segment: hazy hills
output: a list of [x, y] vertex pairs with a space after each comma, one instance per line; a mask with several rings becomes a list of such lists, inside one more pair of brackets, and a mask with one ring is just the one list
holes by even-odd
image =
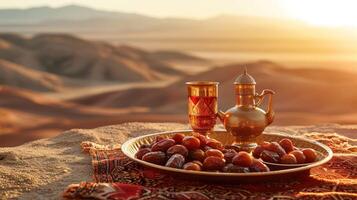
[[20, 65], [13, 63], [0, 59], [0, 84], [5, 85], [13, 86], [21, 88], [25, 88], [30, 90], [43, 91], [60, 91], [63, 85], [61, 78], [49, 73], [36, 70]]
[[182, 61], [201, 61], [201, 59], [185, 54], [178, 52], [161, 51], [157, 52], [150, 52], [132, 47], [128, 46], [115, 46], [107, 43], [85, 40], [70, 35], [60, 34], [42, 34], [29, 38], [14, 34], [0, 34], [0, 74], [0, 83], [30, 89], [41, 91], [56, 91], [66, 86], [74, 86], [82, 84], [86, 84], [90, 81], [99, 83], [104, 82], [115, 82], [119, 83], [132, 82], [139, 82], [165, 80], [168, 78], [183, 75], [184, 73], [172, 67], [169, 63], [175, 58]]
[[[90, 107], [49, 97], [54, 94], [77, 93], [82, 96], [82, 92], [95, 90], [100, 93], [104, 89], [135, 85], [145, 84], [146, 87], [167, 82], [185, 75], [184, 70], [178, 70], [170, 63], [181, 62], [200, 62], [207, 63], [208, 61], [181, 52], [171, 51], [148, 51], [125, 45], [117, 46], [102, 42], [85, 40], [68, 34], [41, 34], [30, 37], [25, 37], [20, 35], [0, 33], [0, 112], [1, 116], [0, 123], [0, 145], [17, 145], [30, 140], [52, 136], [59, 133], [63, 130], [79, 127], [94, 127], [109, 124], [131, 121], [159, 121], [166, 116], [148, 113], [148, 108], [136, 106], [128, 108], [102, 108]], [[167, 121], [178, 121], [172, 114]]]
[[[289, 19], [244, 16], [222, 15], [205, 19], [167, 18], [159, 18], [137, 14], [121, 12], [111, 12], [75, 5], [69, 5], [61, 7], [39, 7], [24, 9], [0, 9], [0, 31], [5, 32], [23, 33], [29, 36], [44, 33], [61, 33], [74, 34], [86, 39], [106, 41], [111, 44], [125, 44], [151, 50], [175, 50], [198, 53], [201, 57], [213, 59], [227, 59], [237, 61], [237, 56], [228, 54], [239, 53], [240, 61], [248, 61], [262, 59], [274, 60], [280, 62], [292, 61], [307, 62], [329, 62], [333, 61], [356, 62], [355, 54], [357, 53], [357, 29], [347, 28], [337, 28], [313, 26], [301, 21]], [[158, 78], [157, 74], [145, 74], [146, 78]], [[101, 61], [100, 64], [110, 65], [106, 62]]]
[[76, 5], [70, 5], [57, 8], [53, 8], [45, 6], [41, 7], [37, 7], [26, 9], [4, 9], [0, 10], [0, 24], [23, 24], [21, 25], [30, 24], [34, 24], [49, 21], [74, 20], [75, 21], [82, 20], [86, 20], [96, 18], [124, 18], [128, 19], [133, 18], [140, 18], [140, 15], [125, 13], [114, 12], [102, 11]]
[[[134, 106], [149, 107], [151, 112], [166, 113], [172, 113], [185, 115], [187, 111], [186, 92], [185, 82], [195, 80], [210, 80], [220, 82], [219, 89], [219, 101], [221, 109], [225, 110], [234, 105], [234, 95], [233, 84], [234, 80], [243, 70], [243, 66], [248, 66], [248, 72], [256, 78], [258, 91], [267, 88], [275, 90], [277, 94], [274, 98], [278, 124], [307, 124], [331, 121], [335, 122], [348, 123], [352, 122], [357, 112], [351, 105], [357, 105], [357, 94], [351, 93], [357, 85], [356, 73], [337, 70], [319, 69], [295, 69], [287, 68], [271, 62], [263, 61], [259, 62], [236, 64], [220, 67], [195, 75], [186, 77], [163, 89], [151, 88], [153, 89], [134, 89], [125, 91], [105, 93], [89, 97], [74, 100], [74, 102], [89, 105], [120, 108]], [[139, 98], [145, 96], [145, 99]]]

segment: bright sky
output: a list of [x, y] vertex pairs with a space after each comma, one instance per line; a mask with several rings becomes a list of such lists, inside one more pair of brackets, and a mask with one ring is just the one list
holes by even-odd
[[52, 6], [56, 7], [71, 4], [78, 4], [104, 10], [131, 12], [160, 17], [177, 17], [204, 18], [223, 14], [256, 16], [279, 17], [284, 18], [288, 17], [303, 20], [314, 25], [331, 26], [357, 26], [357, 0], [0, 0], [0, 8], [24, 8], [38, 6]]

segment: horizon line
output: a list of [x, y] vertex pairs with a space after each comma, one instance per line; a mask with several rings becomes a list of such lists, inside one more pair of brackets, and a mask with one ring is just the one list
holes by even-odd
[[0, 11], [3, 10], [29, 10], [31, 9], [42, 8], [59, 9], [67, 7], [78, 7], [85, 8], [97, 11], [111, 12], [116, 13], [133, 14], [148, 17], [160, 19], [182, 19], [199, 20], [197, 21], [203, 20], [207, 20], [222, 17], [248, 17], [262, 19], [271, 19], [285, 21], [293, 21], [300, 22], [305, 24], [309, 24], [299, 19], [298, 19], [286, 16], [285, 18], [280, 17], [268, 16], [246, 15], [236, 15], [229, 13], [222, 12], [221, 14], [209, 15], [211, 16], [203, 17], [196, 17], [174, 16], [156, 16], [148, 14], [146, 14], [138, 12], [132, 12], [117, 10], [113, 10], [102, 8], [96, 8], [88, 5], [84, 5], [79, 3], [68, 3], [70, 4], [65, 4], [57, 6], [45, 5], [26, 6], [24, 7], [0, 7]]

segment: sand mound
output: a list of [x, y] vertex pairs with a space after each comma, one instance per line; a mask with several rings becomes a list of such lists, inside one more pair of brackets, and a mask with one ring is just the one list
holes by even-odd
[[54, 99], [45, 97], [39, 93], [34, 92], [27, 90], [20, 89], [6, 86], [0, 86], [0, 107], [5, 108], [22, 111], [34, 111], [38, 114], [47, 112], [48, 113], [53, 113], [53, 115], [60, 115], [61, 112], [58, 112], [58, 110], [62, 110], [66, 107], [71, 108], [72, 112], [70, 113], [75, 114], [76, 110], [74, 105], [69, 103], [63, 103]]
[[[156, 71], [166, 74], [174, 75], [176, 76], [185, 74], [181, 71], [177, 70], [170, 65], [169, 59], [163, 58], [164, 57], [159, 55], [155, 52], [150, 52], [140, 49], [129, 46], [123, 45], [118, 47], [117, 46], [118, 52], [119, 54], [125, 56], [123, 57], [128, 57], [139, 62], [143, 61], [147, 63], [153, 63], [149, 66]], [[176, 59], [182, 61], [182, 62], [186, 62], [190, 61], [191, 56], [187, 54], [176, 52], [172, 52], [172, 54], [176, 53]], [[167, 67], [167, 65], [169, 66], [171, 67]], [[174, 55], [171, 56], [174, 57]]]
[[28, 39], [25, 38], [15, 34], [0, 34], [0, 41], [1, 39], [3, 45], [0, 45], [0, 59], [2, 59], [23, 66], [25, 66], [31, 69], [40, 70], [44, 70], [36, 56], [35, 51], [32, 50], [34, 49], [29, 48]]
[[[61, 193], [69, 184], [76, 183], [83, 181], [92, 181], [91, 175], [92, 175], [91, 161], [89, 156], [81, 152], [79, 144], [83, 141], [89, 141], [101, 144], [109, 144], [113, 145], [122, 143], [130, 137], [131, 137], [163, 131], [182, 129], [188, 128], [186, 125], [173, 123], [128, 123], [119, 125], [103, 127], [89, 130], [77, 129], [67, 131], [56, 137], [34, 141], [17, 147], [7, 148], [0, 148], [0, 199], [16, 198], [23, 199], [59, 199]], [[335, 133], [356, 132], [357, 126], [352, 126], [327, 125], [323, 126], [295, 127], [270, 127], [267, 131], [276, 132], [282, 132], [290, 134], [311, 133], [312, 138], [318, 132], [327, 134], [332, 138], [336, 138], [335, 142], [343, 142], [349, 145], [356, 145], [356, 141], [343, 137], [337, 137]]]
[[44, 72], [39, 71], [23, 66], [0, 59], [0, 84], [17, 87], [29, 89], [39, 91], [60, 91], [63, 86], [63, 83], [61, 79], [55, 75]]
[[141, 62], [125, 57], [116, 54], [116, 48], [108, 44], [104, 44], [86, 41], [72, 36], [64, 35], [49, 35], [48, 34], [35, 36], [31, 41], [31, 46], [37, 50], [40, 54], [39, 58], [46, 67], [48, 71], [70, 77], [82, 78], [86, 78], [94, 80], [116, 80], [124, 82], [131, 81], [142, 81], [147, 80], [151, 81], [163, 78], [159, 72], [153, 71], [149, 68], [150, 63]]
[[146, 114], [147, 110], [139, 107], [119, 109], [99, 109], [56, 100], [42, 95], [42, 94], [26, 90], [10, 87], [0, 86], [0, 113], [2, 117], [0, 119], [0, 146], [14, 146], [22, 144], [26, 142], [41, 138], [51, 137], [59, 134], [61, 131], [73, 128], [93, 128], [99, 126], [132, 121], [141, 121], [145, 122], [160, 121], [178, 121], [176, 116], [170, 116], [169, 120], [167, 115]]
[[117, 47], [106, 43], [89, 41], [69, 35], [61, 34], [41, 34], [37, 35], [32, 38], [24, 38], [18, 35], [6, 34], [0, 34], [1, 43], [0, 47], [0, 58], [25, 66], [47, 72], [76, 79], [82, 79], [100, 81], [115, 81], [124, 82], [153, 81], [166, 79], [169, 76], [182, 74], [182, 72], [176, 70], [169, 65], [157, 59], [148, 52], [129, 47]]
[[9, 48], [11, 44], [9, 43], [4, 40], [0, 39], [0, 49], [2, 49]]
[[1, 33], [0, 36], [1, 39], [17, 46], [26, 46], [27, 44], [27, 39], [24, 37], [18, 34], [12, 33]]
[[14, 197], [22, 199], [40, 198], [51, 199], [59, 199], [59, 195], [69, 184], [84, 181], [91, 181], [91, 161], [88, 155], [81, 153], [80, 144], [83, 141], [90, 141], [105, 144], [123, 143], [128, 137], [151, 133], [158, 131], [164, 131], [171, 130], [175, 128], [185, 128], [185, 126], [177, 124], [145, 124], [135, 123], [133, 124], [127, 124], [120, 126], [113, 126], [91, 130], [76, 130], [68, 131], [56, 137], [32, 142], [18, 147], [10, 148], [0, 148], [0, 192], [0, 198], [9, 198]]

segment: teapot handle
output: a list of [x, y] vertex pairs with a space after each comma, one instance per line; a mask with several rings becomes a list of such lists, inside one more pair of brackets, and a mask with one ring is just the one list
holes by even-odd
[[257, 98], [257, 101], [256, 106], [259, 106], [262, 102], [265, 96], [265, 95], [269, 94], [268, 107], [267, 105], [266, 115], [267, 125], [271, 124], [273, 122], [275, 114], [274, 115], [273, 106], [273, 102], [272, 97], [275, 92], [271, 90], [267, 89], [264, 89], [260, 95], [259, 94], [255, 95], [255, 98]]
[[265, 95], [273, 95], [276, 93], [272, 90], [268, 89], [264, 89], [261, 93], [261, 94], [256, 93], [255, 98], [255, 99], [257, 102], [256, 101], [255, 106], [258, 106], [263, 102]]

